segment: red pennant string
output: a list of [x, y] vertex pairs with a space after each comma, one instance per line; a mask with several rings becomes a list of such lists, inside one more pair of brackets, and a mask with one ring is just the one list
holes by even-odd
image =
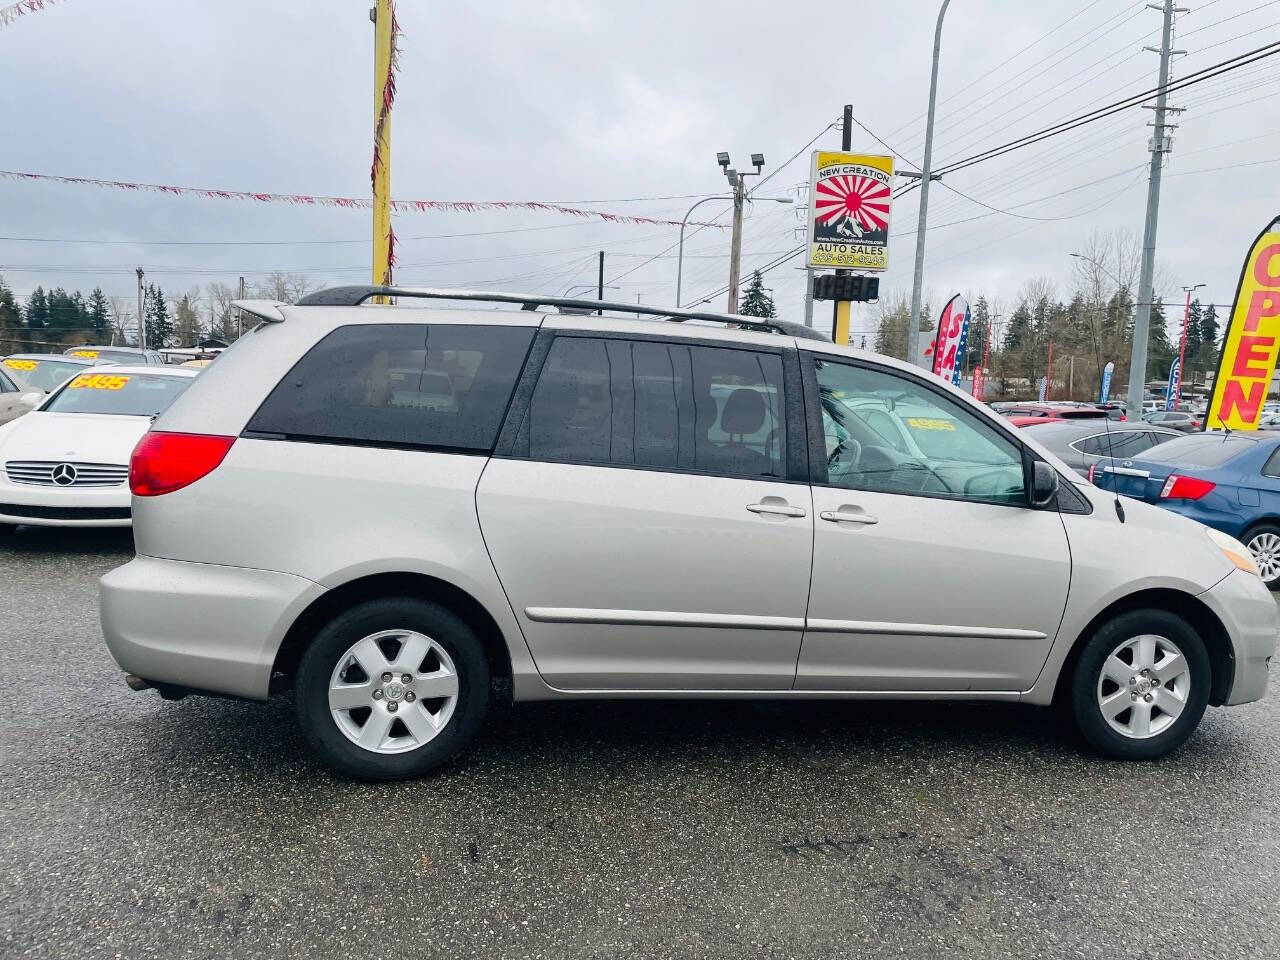
[[[241, 191], [153, 184], [0, 170], [0, 178], [55, 183], [228, 200], [251, 200], [259, 202], [361, 209], [372, 209], [372, 198], [359, 198]], [[681, 221], [611, 213], [537, 201], [477, 201], [391, 200], [391, 208], [398, 213], [435, 211], [474, 213], [498, 210], [522, 210], [551, 213], [611, 223], [679, 227]], [[686, 225], [727, 229], [725, 224], [691, 221]]]

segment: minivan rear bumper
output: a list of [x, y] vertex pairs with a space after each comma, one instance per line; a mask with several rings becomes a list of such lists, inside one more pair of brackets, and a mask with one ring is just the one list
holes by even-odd
[[321, 585], [294, 575], [262, 570], [140, 556], [105, 575], [100, 582], [100, 620], [108, 650], [123, 670], [150, 682], [261, 700], [267, 699], [272, 665], [283, 636], [299, 614], [325, 590]]
[[1234, 666], [1231, 688], [1225, 700], [1225, 705], [1233, 705], [1256, 701], [1264, 695], [1268, 682], [1270, 662], [1275, 652], [1277, 639], [1277, 612], [1275, 600], [1260, 578], [1248, 572], [1234, 571], [1200, 597], [1226, 627], [1233, 648]]

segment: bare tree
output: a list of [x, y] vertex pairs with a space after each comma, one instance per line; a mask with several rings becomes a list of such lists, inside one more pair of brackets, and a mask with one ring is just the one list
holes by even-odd
[[288, 303], [294, 303], [310, 292], [311, 286], [305, 275], [275, 271], [253, 286], [253, 296]]
[[206, 293], [210, 300], [212, 317], [210, 324], [210, 334], [230, 344], [239, 336], [240, 328], [237, 312], [231, 305], [236, 296], [236, 289], [217, 280], [206, 285]]
[[124, 345], [130, 343], [130, 338], [136, 336], [136, 307], [130, 298], [113, 297], [109, 299], [111, 339], [110, 345]]

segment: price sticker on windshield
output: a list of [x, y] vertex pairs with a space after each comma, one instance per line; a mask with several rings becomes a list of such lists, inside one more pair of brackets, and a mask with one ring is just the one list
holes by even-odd
[[21, 359], [5, 359], [2, 364], [8, 368], [16, 370], [28, 371], [35, 370], [38, 365], [38, 361]]
[[74, 357], [90, 359], [95, 359], [99, 357], [99, 351], [95, 350], [82, 349], [73, 351], [69, 354]]
[[955, 431], [955, 425], [949, 420], [937, 418], [919, 418], [913, 417], [906, 419], [907, 424], [914, 429], [921, 430]]
[[85, 389], [120, 390], [132, 378], [124, 375], [90, 374], [81, 374], [71, 381], [67, 388], [72, 389]]

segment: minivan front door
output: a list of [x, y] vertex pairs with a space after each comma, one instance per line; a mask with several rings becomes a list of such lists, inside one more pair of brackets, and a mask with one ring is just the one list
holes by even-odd
[[799, 373], [794, 353], [562, 333], [555, 338], [525, 411], [512, 411], [514, 440], [487, 465], [477, 489], [477, 508], [486, 544], [542, 677], [555, 688], [578, 690], [775, 690], [791, 688], [804, 624], [814, 525], [809, 488], [793, 467], [805, 441], [787, 428], [785, 380], [792, 382], [791, 403], [799, 402]]
[[[814, 565], [806, 629], [795, 688], [898, 692], [1015, 691], [1029, 688], [1045, 662], [1063, 614], [1070, 578], [1070, 556], [1065, 530], [1057, 511], [1027, 508], [1020, 446], [963, 404], [920, 379], [885, 368], [844, 363], [816, 354], [806, 373], [806, 387], [823, 421], [810, 427], [823, 432], [823, 458], [815, 445], [811, 460], [826, 460], [826, 480], [816, 471]], [[895, 430], [875, 429], [871, 408], [893, 420]]]

